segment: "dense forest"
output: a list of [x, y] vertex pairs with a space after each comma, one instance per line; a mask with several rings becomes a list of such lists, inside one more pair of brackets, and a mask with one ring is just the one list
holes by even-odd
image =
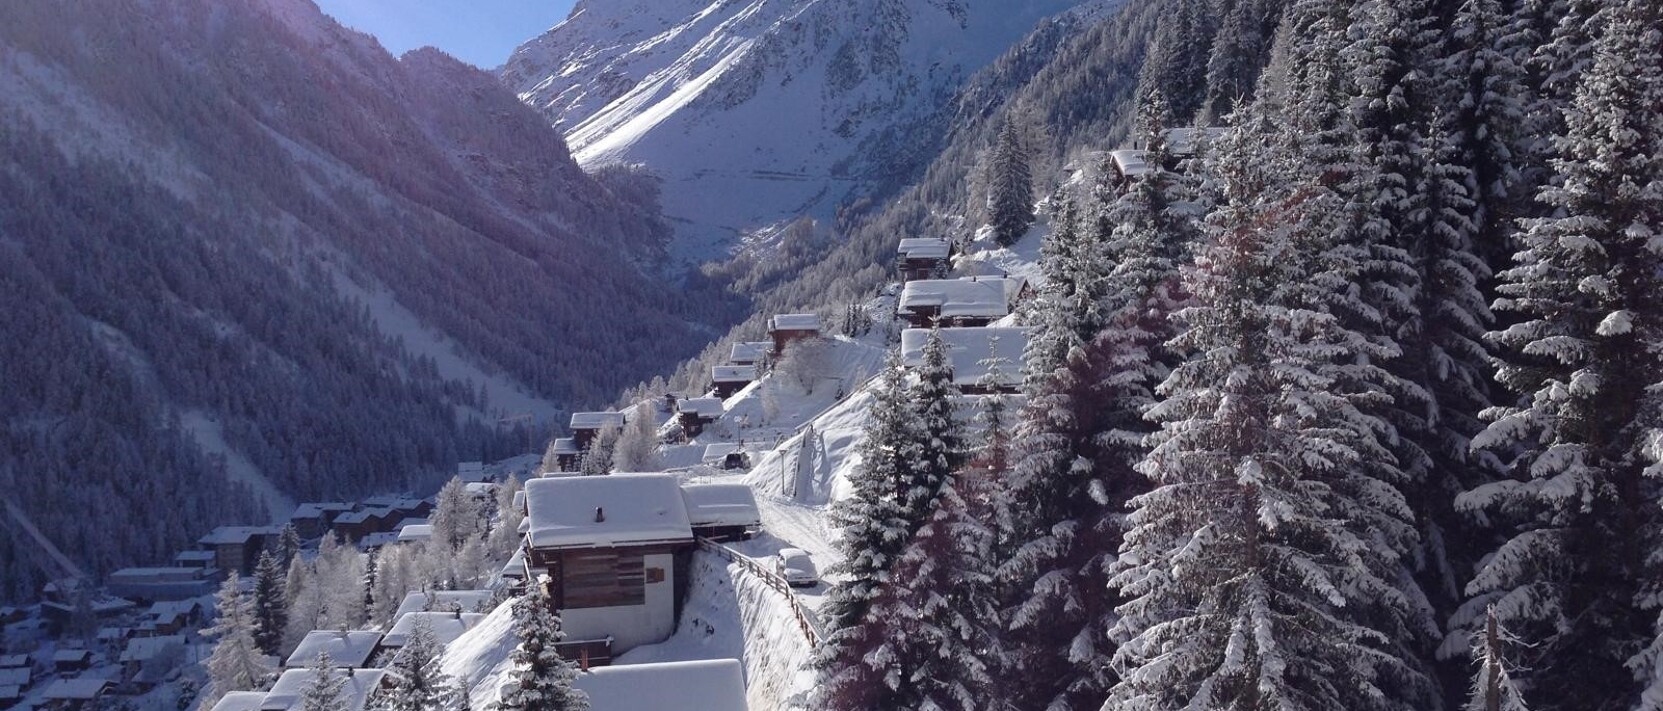
[[[839, 579], [823, 609], [828, 635], [813, 660], [820, 684], [804, 701], [819, 709], [1432, 709], [1602, 711], [1658, 708], [1662, 636], [1658, 604], [1663, 422], [1658, 326], [1663, 314], [1663, 8], [1649, 0], [1592, 3], [1408, 0], [1213, 3], [1161, 2], [1138, 76], [1131, 135], [1157, 170], [1127, 175], [1106, 162], [1050, 193], [1041, 266], [1046, 285], [1024, 316], [1035, 332], [1024, 356], [1024, 404], [1007, 419], [983, 417], [977, 438], [943, 411], [956, 396], [930, 355], [911, 379], [892, 373], [878, 381], [863, 458], [832, 518], [841, 529]], [[969, 223], [998, 236], [1010, 116], [988, 123], [989, 213]], [[1169, 152], [1167, 127], [1223, 124], [1202, 158], [1182, 162]]]

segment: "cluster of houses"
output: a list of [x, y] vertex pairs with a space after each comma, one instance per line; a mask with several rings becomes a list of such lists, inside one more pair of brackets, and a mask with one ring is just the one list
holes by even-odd
[[1034, 292], [1028, 281], [1020, 276], [969, 276], [947, 279], [956, 250], [949, 240], [933, 238], [909, 238], [901, 240], [897, 250], [897, 272], [902, 285], [896, 305], [896, 318], [908, 326], [901, 334], [901, 361], [908, 367], [922, 366], [924, 346], [932, 332], [939, 332], [946, 344], [955, 384], [966, 394], [1015, 393], [1020, 383], [1021, 355], [1029, 340], [1029, 328], [994, 325], [1009, 318]]

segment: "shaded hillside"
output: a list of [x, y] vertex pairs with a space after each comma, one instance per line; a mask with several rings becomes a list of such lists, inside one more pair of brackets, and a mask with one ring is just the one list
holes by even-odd
[[[0, 328], [0, 486], [60, 547], [95, 571], [159, 559], [215, 522], [261, 518], [243, 481], [296, 498], [342, 495], [423, 483], [458, 461], [519, 451], [527, 434], [500, 429], [497, 419], [530, 412], [542, 434], [563, 410], [589, 405], [697, 350], [696, 325], [721, 308], [674, 296], [644, 275], [666, 235], [649, 184], [622, 174], [595, 180], [576, 167], [558, 134], [489, 76], [432, 50], [395, 60], [369, 38], [341, 29], [305, 0], [222, 3], [203, 0], [21, 0], [0, 5], [0, 285], [6, 305]], [[40, 582], [39, 557], [12, 535], [0, 535], [0, 598], [16, 597]]]

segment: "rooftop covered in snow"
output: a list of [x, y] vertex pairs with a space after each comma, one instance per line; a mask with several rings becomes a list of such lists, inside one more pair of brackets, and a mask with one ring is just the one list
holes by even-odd
[[245, 526], [220, 526], [198, 539], [198, 543], [202, 545], [244, 544], [253, 538], [279, 534], [279, 529], [275, 527], [263, 526], [259, 527]]
[[592, 707], [598, 711], [661, 711], [665, 709], [690, 709], [689, 700], [696, 699], [698, 711], [747, 711], [743, 669], [738, 659], [620, 665], [594, 668], [580, 675], [574, 685], [589, 695]]
[[751, 486], [742, 483], [738, 484], [688, 484], [681, 487], [691, 525], [695, 527], [710, 526], [761, 526], [761, 518], [757, 502]]
[[722, 399], [711, 397], [701, 397], [699, 398], [689, 398], [678, 400], [676, 405], [678, 412], [714, 419], [721, 417], [724, 412], [724, 407]]
[[552, 446], [553, 453], [557, 455], [575, 455], [581, 453], [581, 450], [577, 443], [575, 438], [569, 437], [555, 439]]
[[450, 611], [454, 608], [466, 612], [474, 612], [479, 610], [493, 598], [493, 592], [489, 590], [447, 590], [443, 591], [415, 591], [407, 593], [392, 617], [395, 621], [408, 613], [434, 610], [444, 612]]
[[570, 421], [570, 429], [577, 430], [599, 430], [609, 426], [621, 428], [625, 423], [625, 414], [621, 412], [580, 412], [572, 414]]
[[816, 314], [810, 313], [800, 313], [798, 314], [781, 314], [771, 317], [768, 322], [768, 328], [769, 332], [782, 331], [821, 331], [820, 317]]
[[1007, 315], [1027, 284], [1021, 277], [988, 277], [978, 276], [955, 279], [917, 280], [906, 283], [901, 294], [898, 308], [901, 313], [911, 313], [923, 310], [939, 310], [939, 315], [946, 318], [963, 317], [999, 318]]
[[712, 373], [713, 381], [717, 383], [727, 383], [742, 382], [747, 383], [755, 380], [757, 376], [756, 367], [751, 365], [743, 366], [713, 366]]
[[737, 365], [747, 365], [754, 364], [761, 360], [765, 354], [770, 352], [773, 346], [772, 342], [737, 342], [732, 345], [729, 361]]
[[211, 711], [258, 711], [266, 697], [266, 692], [248, 691], [233, 691], [226, 694], [212, 707]]
[[608, 476], [534, 479], [526, 483], [528, 507], [528, 539], [531, 546], [537, 548], [582, 548], [692, 541], [693, 536], [677, 477], [661, 474], [616, 474]]
[[97, 678], [68, 678], [57, 680], [46, 688], [42, 697], [49, 701], [86, 701], [100, 697], [111, 685], [110, 680]]
[[381, 647], [400, 648], [407, 644], [410, 637], [414, 632], [418, 622], [425, 621], [432, 631], [435, 641], [441, 645], [447, 645], [478, 624], [487, 615], [470, 612], [429, 611], [417, 611], [399, 616], [393, 626], [381, 640]]
[[284, 666], [288, 668], [302, 668], [314, 663], [319, 654], [328, 653], [334, 666], [341, 668], [364, 667], [383, 636], [377, 631], [316, 630], [307, 634], [285, 662]]
[[[288, 711], [300, 709], [305, 690], [316, 682], [316, 676], [311, 669], [287, 669], [267, 693], [260, 707], [261, 711]], [[337, 698], [338, 705], [331, 707], [337, 711], [363, 711], [371, 693], [378, 689], [387, 672], [380, 669], [344, 669], [333, 672], [346, 681]]]
[[951, 253], [951, 244], [948, 240], [940, 238], [902, 238], [899, 243], [897, 250], [898, 256], [907, 259], [933, 259], [940, 260], [947, 259]]
[[[943, 328], [938, 330], [948, 349], [948, 356], [955, 384], [962, 386], [983, 384], [994, 364], [987, 361], [995, 359], [1003, 360], [998, 364], [1000, 375], [990, 385], [1001, 387], [1013, 386], [1021, 383], [1022, 354], [1028, 342], [1029, 329], [1017, 327], [1001, 328]], [[902, 334], [901, 350], [902, 362], [911, 368], [923, 365], [923, 351], [932, 329], [906, 329]]]
[[403, 525], [399, 530], [397, 537], [397, 541], [401, 543], [409, 543], [427, 541], [431, 539], [433, 534], [433, 526], [429, 524]]

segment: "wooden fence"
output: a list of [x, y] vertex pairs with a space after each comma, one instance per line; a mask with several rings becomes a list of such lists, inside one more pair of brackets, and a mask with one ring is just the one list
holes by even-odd
[[818, 646], [821, 638], [813, 612], [805, 607], [784, 578], [753, 559], [718, 542], [702, 537], [697, 540], [700, 548], [706, 550], [737, 564], [783, 595], [793, 611], [797, 625], [811, 646]]

